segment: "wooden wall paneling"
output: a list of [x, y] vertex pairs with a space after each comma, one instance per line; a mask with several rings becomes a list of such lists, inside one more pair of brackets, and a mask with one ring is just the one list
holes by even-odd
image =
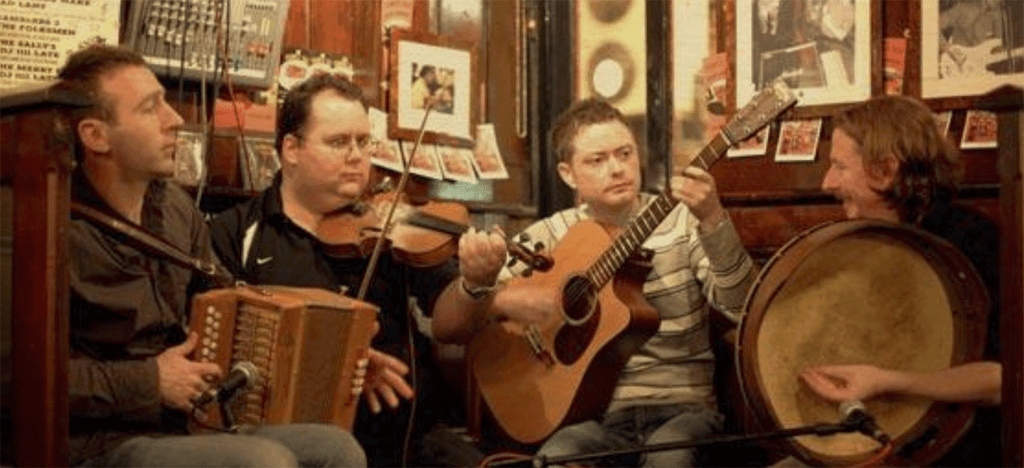
[[69, 218], [70, 176], [73, 157], [66, 131], [59, 122], [59, 102], [47, 95], [23, 109], [4, 109], [4, 120], [12, 119], [15, 123], [4, 126], [3, 140], [10, 143], [2, 146], [4, 166], [18, 169], [8, 174], [14, 197], [12, 220], [13, 235], [12, 274], [12, 328], [19, 331], [12, 336], [12, 416], [14, 463], [18, 466], [66, 466], [68, 459], [67, 436], [69, 428], [68, 379], [69, 338], [68, 331], [68, 282], [66, 268], [66, 230]]
[[485, 6], [486, 36], [486, 58], [480, 62], [486, 87], [481, 96], [485, 96], [486, 106], [482, 121], [492, 123], [510, 176], [508, 180], [494, 182], [494, 201], [499, 202], [533, 205], [537, 202], [531, 174], [535, 161], [528, 151], [524, 132], [519, 132], [524, 123], [523, 100], [533, 98], [527, 92], [525, 78], [526, 54], [523, 41], [525, 24], [522, 0], [487, 1]]
[[335, 0], [331, 1], [309, 1], [310, 33], [310, 49], [329, 53], [351, 55], [355, 22], [353, 14], [353, 3], [360, 0]]
[[309, 36], [309, 12], [307, 8], [311, 0], [289, 0], [289, 9], [284, 30], [282, 41], [282, 49], [293, 48], [298, 48], [307, 49], [310, 47]]
[[384, 39], [381, 23], [381, 13], [380, 2], [372, 1], [354, 1], [353, 6], [353, 16], [350, 26], [353, 32], [353, 40], [349, 57], [355, 70], [354, 80], [363, 90], [366, 102], [381, 109], [386, 109], [381, 100], [384, 94], [380, 85], [382, 77], [380, 65], [382, 58], [382, 46]]
[[1006, 86], [983, 98], [979, 103], [980, 107], [997, 112], [999, 118], [998, 141], [998, 169], [1000, 181], [999, 205], [1000, 209], [1001, 243], [1000, 293], [1002, 297], [998, 298], [1000, 311], [1000, 340], [1003, 369], [1002, 393], [1003, 437], [1003, 466], [1022, 466], [1024, 462], [1024, 368], [1024, 287], [1024, 237], [1024, 189], [1022, 185], [1022, 170], [1021, 153], [1024, 149], [1024, 142], [1020, 137], [1024, 124], [1024, 89]]

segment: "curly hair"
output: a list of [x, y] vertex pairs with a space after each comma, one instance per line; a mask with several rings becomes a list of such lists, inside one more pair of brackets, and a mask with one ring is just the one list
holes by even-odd
[[858, 145], [865, 169], [871, 175], [880, 175], [884, 169], [886, 158], [892, 155], [898, 162], [898, 170], [891, 188], [878, 191], [890, 205], [897, 210], [900, 221], [918, 225], [925, 214], [937, 201], [948, 201], [954, 198], [963, 175], [963, 166], [958, 149], [941, 132], [930, 109], [916, 99], [894, 95], [878, 97], [840, 112], [833, 120], [834, 128], [842, 131]]
[[611, 121], [618, 121], [629, 127], [628, 123], [620, 111], [602, 99], [596, 98], [588, 98], [575, 103], [557, 117], [550, 133], [550, 144], [560, 162], [569, 162], [575, 150], [572, 145], [579, 131], [588, 126]]
[[282, 142], [288, 134], [296, 135], [302, 132], [307, 124], [312, 110], [311, 106], [314, 97], [324, 91], [332, 91], [346, 99], [360, 103], [365, 110], [367, 106], [363, 99], [362, 90], [352, 82], [344, 78], [329, 74], [323, 74], [309, 78], [288, 91], [280, 110], [277, 123], [275, 144], [278, 154], [282, 154]]

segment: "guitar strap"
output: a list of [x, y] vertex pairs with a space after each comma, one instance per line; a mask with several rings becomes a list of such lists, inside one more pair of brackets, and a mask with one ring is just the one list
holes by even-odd
[[216, 262], [207, 260], [192, 256], [165, 240], [143, 230], [130, 223], [118, 219], [101, 211], [81, 203], [72, 201], [71, 206], [72, 212], [116, 234], [125, 236], [128, 242], [134, 246], [150, 254], [166, 259], [179, 266], [193, 270], [218, 287], [226, 287], [235, 284], [232, 275]]

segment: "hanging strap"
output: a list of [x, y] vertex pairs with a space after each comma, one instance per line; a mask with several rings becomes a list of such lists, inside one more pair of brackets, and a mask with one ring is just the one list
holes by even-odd
[[147, 232], [129, 223], [116, 218], [79, 202], [71, 202], [71, 208], [73, 212], [116, 233], [125, 235], [131, 243], [149, 253], [169, 260], [173, 263], [197, 272], [218, 287], [230, 287], [234, 282], [232, 275], [216, 262], [202, 259], [188, 254], [165, 240]]

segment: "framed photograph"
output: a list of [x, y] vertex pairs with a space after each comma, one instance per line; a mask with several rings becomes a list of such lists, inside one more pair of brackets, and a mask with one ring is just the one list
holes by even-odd
[[193, 187], [198, 186], [205, 172], [203, 152], [205, 147], [205, 141], [201, 132], [188, 130], [178, 130], [174, 158], [174, 173], [173, 180], [182, 186]]
[[392, 139], [416, 141], [428, 105], [432, 107], [424, 126], [424, 141], [434, 144], [443, 144], [453, 146], [472, 147], [471, 126], [475, 117], [475, 110], [478, 106], [475, 79], [475, 55], [472, 46], [457, 46], [425, 32], [395, 29], [391, 33], [390, 50], [391, 68], [390, 72], [389, 135]]
[[270, 138], [246, 136], [243, 143], [240, 147], [244, 153], [240, 159], [245, 164], [242, 173], [246, 180], [245, 187], [250, 190], [261, 191], [269, 187], [281, 165], [275, 146], [274, 140]]
[[793, 0], [736, 0], [736, 106], [742, 106], [759, 91], [776, 79], [783, 79], [799, 98], [798, 106], [834, 104], [864, 100], [871, 96], [872, 34], [880, 34], [881, 27], [871, 28], [872, 0], [797, 1]]
[[822, 119], [809, 119], [803, 120], [784, 121], [782, 124], [775, 156], [775, 162], [814, 162], [816, 154], [822, 121]]
[[961, 140], [961, 148], [966, 149], [993, 148], [997, 148], [997, 140], [998, 128], [997, 117], [995, 113], [987, 111], [969, 110], [966, 114], [963, 133]]
[[763, 128], [747, 139], [739, 142], [727, 150], [727, 157], [732, 158], [760, 156], [766, 154], [768, 141], [772, 125], [768, 125]]
[[1020, 19], [1024, 16], [1024, 2], [1016, 0], [947, 0], [947, 1], [921, 1], [921, 98], [930, 98], [981, 95], [1006, 83], [1018, 85], [1024, 81], [1024, 24]]

